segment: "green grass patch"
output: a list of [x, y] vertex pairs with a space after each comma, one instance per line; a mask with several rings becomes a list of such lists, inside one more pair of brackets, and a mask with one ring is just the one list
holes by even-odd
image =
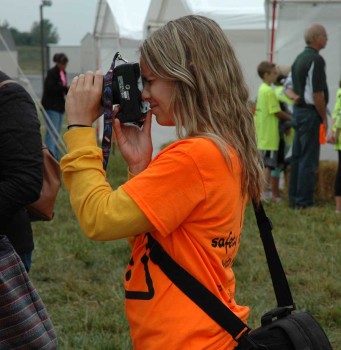
[[[124, 299], [123, 276], [130, 254], [130, 250], [125, 240], [110, 242], [92, 242], [83, 235], [71, 209], [67, 193], [63, 185], [58, 197], [55, 219], [48, 223], [40, 222], [34, 223], [34, 230], [36, 246], [33, 257], [33, 265], [30, 275], [46, 306], [58, 334], [59, 349], [126, 350], [131, 349], [129, 329], [124, 312]], [[318, 207], [304, 211], [292, 211], [285, 201], [277, 204], [265, 204], [266, 210], [274, 225], [274, 238], [292, 290], [293, 296], [299, 310], [307, 310], [313, 314], [325, 329], [335, 349], [341, 349], [341, 281], [340, 277], [341, 261], [340, 247], [341, 229], [341, 217], [334, 214], [334, 202], [322, 202]], [[234, 269], [237, 281], [236, 302], [251, 306], [251, 316], [249, 320], [251, 327], [259, 326], [262, 314], [276, 306], [275, 298], [252, 208], [248, 205], [241, 245]], [[115, 188], [126, 180], [127, 170], [125, 164], [117, 151], [111, 156], [108, 171], [108, 180]]]
[[19, 46], [17, 47], [18, 53], [18, 61], [19, 65], [24, 72], [29, 73], [41, 73], [41, 50], [39, 46]]

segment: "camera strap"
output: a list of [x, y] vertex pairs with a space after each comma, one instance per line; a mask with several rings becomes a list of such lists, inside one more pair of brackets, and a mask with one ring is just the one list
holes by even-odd
[[112, 117], [113, 95], [113, 89], [112, 84], [114, 68], [115, 68], [116, 54], [110, 68], [104, 77], [103, 82], [103, 96], [104, 118], [104, 122], [102, 144], [103, 162], [103, 166], [104, 170], [106, 170], [110, 153], [111, 148], [112, 132]]

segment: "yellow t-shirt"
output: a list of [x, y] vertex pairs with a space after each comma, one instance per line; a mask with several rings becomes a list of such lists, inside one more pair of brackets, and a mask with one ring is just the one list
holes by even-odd
[[[335, 104], [334, 107], [332, 117], [335, 121], [333, 127], [333, 131], [336, 131], [337, 128], [341, 128], [341, 89], [340, 87], [337, 91]], [[341, 134], [340, 132], [338, 139], [337, 141], [336, 139], [335, 148], [337, 150], [341, 150]]]
[[277, 151], [279, 147], [279, 142], [280, 138], [279, 131], [279, 119], [275, 114], [281, 110], [280, 105], [274, 90], [270, 86], [263, 82], [259, 88], [257, 96], [256, 110], [254, 118], [255, 118], [255, 124], [257, 140], [257, 148], [260, 150], [270, 150]]
[[[234, 298], [235, 288], [235, 280], [232, 265], [237, 253], [240, 241], [246, 202], [241, 193], [241, 169], [238, 157], [231, 151], [232, 168], [228, 167], [221, 153], [212, 141], [202, 138], [197, 138], [176, 142], [165, 149], [153, 160], [145, 171], [125, 183], [122, 187], [136, 203], [155, 228], [151, 233], [173, 259], [228, 305], [245, 322], [249, 314], [249, 308], [237, 305]], [[130, 262], [125, 273], [126, 311], [131, 329], [131, 334], [135, 350], [184, 349], [205, 349], [209, 350], [234, 349], [235, 343], [229, 334], [219, 326], [175, 286], [161, 270], [149, 260], [149, 249], [146, 248], [147, 236], [142, 234], [136, 238]]]

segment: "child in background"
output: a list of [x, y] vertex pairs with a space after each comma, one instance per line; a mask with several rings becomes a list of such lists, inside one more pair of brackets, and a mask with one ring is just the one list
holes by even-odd
[[[279, 126], [280, 140], [278, 154], [278, 163], [276, 168], [271, 171], [272, 197], [273, 201], [277, 202], [281, 201], [279, 185], [280, 181], [280, 175], [285, 169], [288, 164], [288, 154], [293, 141], [293, 134], [294, 130], [291, 127], [290, 122], [283, 120], [279, 120]], [[286, 96], [285, 91], [284, 83], [286, 76], [282, 74], [282, 68], [278, 67], [277, 66], [279, 75], [278, 76], [274, 88], [277, 98], [280, 104], [281, 110], [291, 115], [292, 113], [293, 100]]]
[[[267, 189], [263, 197], [265, 199], [273, 199], [271, 200], [277, 202], [279, 197], [276, 191], [276, 184], [277, 180], [271, 178], [271, 171], [277, 167], [278, 161], [278, 153], [280, 141], [279, 122], [280, 119], [286, 121], [291, 120], [291, 115], [281, 110], [280, 104], [274, 91], [272, 86], [276, 81], [278, 75], [275, 63], [264, 61], [258, 65], [257, 71], [260, 77], [263, 81], [258, 90], [255, 117], [255, 122], [257, 141], [257, 148], [262, 154], [265, 170], [265, 174], [267, 185]], [[270, 191], [270, 187], [274, 188], [274, 192]]]
[[336, 95], [336, 100], [332, 116], [333, 120], [333, 125], [331, 133], [327, 136], [327, 142], [335, 144], [335, 148], [338, 153], [338, 167], [336, 175], [335, 184], [335, 199], [336, 207], [335, 212], [340, 215], [341, 211], [341, 135], [341, 93], [341, 80], [339, 83], [339, 88]]

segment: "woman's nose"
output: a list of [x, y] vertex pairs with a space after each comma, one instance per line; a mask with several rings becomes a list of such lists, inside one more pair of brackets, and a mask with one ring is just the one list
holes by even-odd
[[142, 96], [142, 100], [146, 101], [147, 100], [150, 98], [150, 93], [148, 89], [147, 90], [146, 86], [143, 87], [141, 98]]

